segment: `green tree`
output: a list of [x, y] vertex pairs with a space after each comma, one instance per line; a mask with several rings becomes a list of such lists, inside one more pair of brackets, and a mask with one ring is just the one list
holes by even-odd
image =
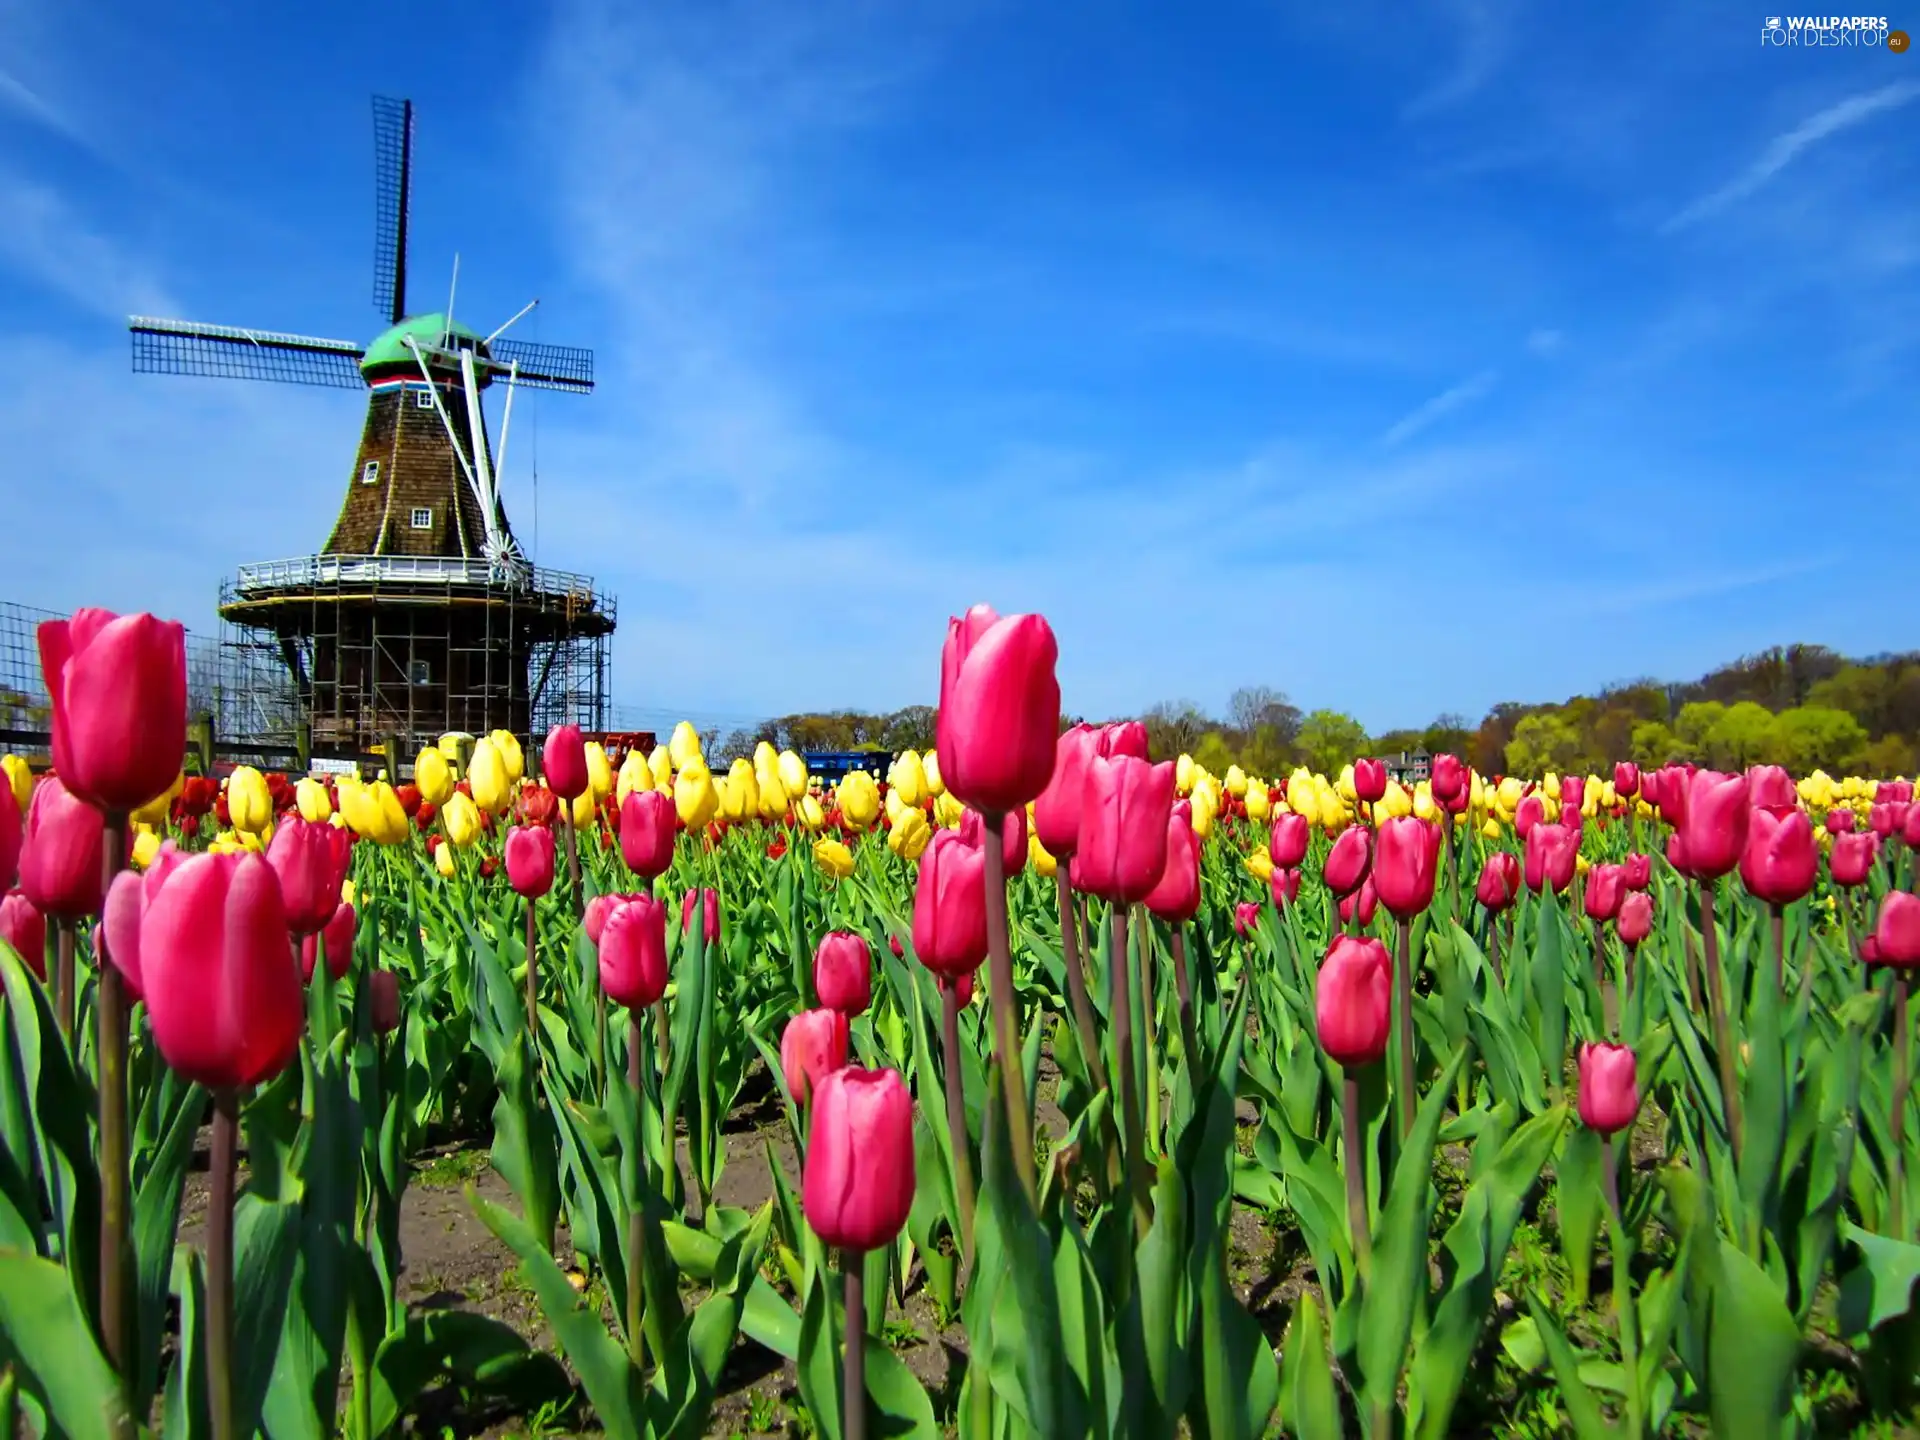
[[1863, 752], [1859, 767], [1862, 774], [1874, 777], [1887, 777], [1913, 774], [1920, 766], [1920, 743], [1899, 735], [1890, 734], [1873, 741]]
[[1740, 701], [1726, 708], [1713, 724], [1707, 735], [1708, 758], [1714, 765], [1728, 769], [1742, 769], [1764, 761], [1773, 747], [1774, 714], [1756, 701]]
[[1679, 752], [1676, 757], [1701, 762], [1708, 760], [1711, 734], [1726, 712], [1726, 706], [1717, 701], [1696, 701], [1684, 705], [1674, 718], [1672, 729]]
[[1664, 723], [1650, 720], [1639, 723], [1632, 729], [1629, 751], [1632, 759], [1643, 768], [1657, 768], [1677, 759], [1684, 758], [1684, 748], [1670, 728]]
[[1345, 765], [1366, 754], [1369, 748], [1367, 731], [1356, 719], [1344, 713], [1328, 709], [1312, 711], [1303, 721], [1296, 743], [1296, 748], [1303, 762], [1323, 774], [1334, 775]]
[[1840, 774], [1856, 769], [1865, 757], [1869, 741], [1867, 731], [1856, 718], [1845, 710], [1810, 705], [1783, 711], [1773, 719], [1770, 760], [1804, 776], [1817, 768]]
[[1193, 702], [1189, 701], [1161, 702], [1141, 717], [1149, 738], [1150, 753], [1159, 760], [1171, 759], [1182, 753], [1191, 753], [1201, 736], [1214, 725]]
[[1529, 777], [1581, 768], [1582, 737], [1574, 725], [1560, 711], [1548, 710], [1525, 716], [1515, 727], [1505, 752], [1506, 772], [1513, 775]]
[[1190, 752], [1195, 763], [1217, 776], [1223, 775], [1228, 767], [1239, 762], [1236, 752], [1220, 730], [1208, 730], [1195, 744]]

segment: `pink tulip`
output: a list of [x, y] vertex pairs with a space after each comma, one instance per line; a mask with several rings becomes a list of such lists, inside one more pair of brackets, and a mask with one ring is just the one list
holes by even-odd
[[1523, 796], [1516, 807], [1514, 829], [1523, 841], [1529, 838], [1533, 829], [1545, 821], [1545, 799], [1537, 794], [1530, 793]]
[[1342, 924], [1351, 924], [1356, 918], [1362, 927], [1370, 926], [1374, 918], [1378, 901], [1376, 886], [1370, 874], [1362, 883], [1358, 891], [1343, 898], [1338, 907], [1339, 918]]
[[1624, 863], [1626, 888], [1630, 891], [1645, 891], [1651, 883], [1651, 857], [1643, 853], [1634, 852], [1628, 854]]
[[629, 869], [644, 879], [653, 880], [666, 873], [673, 861], [677, 836], [677, 817], [673, 797], [665, 791], [631, 791], [619, 809], [619, 842], [622, 855]]
[[296, 935], [309, 936], [323, 929], [333, 918], [340, 902], [350, 860], [351, 833], [330, 824], [313, 824], [295, 815], [280, 820], [266, 854], [278, 877], [291, 931]]
[[1345, 897], [1357, 890], [1367, 877], [1372, 858], [1371, 832], [1361, 826], [1352, 826], [1341, 832], [1331, 848], [1323, 868], [1323, 881], [1336, 897]]
[[1255, 902], [1244, 901], [1236, 904], [1234, 913], [1233, 926], [1236, 934], [1243, 937], [1252, 933], [1258, 925], [1261, 906]]
[[1430, 788], [1434, 799], [1443, 807], [1451, 808], [1453, 802], [1466, 795], [1470, 789], [1470, 777], [1468, 769], [1459, 758], [1449, 753], [1442, 753], [1434, 756], [1431, 763]]
[[1372, 1064], [1383, 1057], [1390, 1034], [1392, 971], [1388, 952], [1378, 939], [1336, 936], [1318, 971], [1315, 1002], [1318, 1040], [1327, 1056], [1347, 1068]]
[[941, 689], [936, 722], [936, 748], [944, 786], [957, 800], [991, 815], [1023, 808], [1045, 791], [1053, 773], [1059, 729], [1060, 695], [1056, 677], [1057, 645], [1048, 622], [1038, 614], [1001, 617], [988, 606], [976, 605], [964, 617], [951, 620], [942, 659]]
[[45, 950], [46, 946], [45, 921], [43, 915], [20, 890], [15, 889], [0, 898], [0, 941], [9, 945], [35, 975], [44, 982], [46, 978]]
[[9, 789], [6, 794], [0, 796], [0, 894], [12, 888], [18, 877], [18, 863], [24, 839], [24, 819]]
[[1587, 1127], [1603, 1135], [1611, 1135], [1632, 1126], [1639, 1107], [1635, 1055], [1629, 1047], [1606, 1043], [1582, 1045], [1578, 1058], [1578, 1114]]
[[[1024, 810], [1008, 811], [1002, 819], [1001, 834], [1001, 852], [1004, 877], [1010, 880], [1024, 868], [1027, 856]], [[967, 843], [977, 849], [985, 843], [985, 820], [979, 811], [969, 809], [963, 815], [959, 831]]]
[[662, 999], [668, 980], [666, 907], [651, 895], [626, 896], [604, 914], [598, 949], [599, 976], [602, 989], [610, 1000], [632, 1011], [643, 1010]]
[[821, 1006], [843, 1013], [850, 1019], [863, 1013], [870, 1007], [872, 996], [872, 955], [866, 940], [853, 932], [837, 931], [824, 935], [816, 948], [814, 959], [814, 985]]
[[1749, 803], [1756, 808], [1792, 809], [1799, 807], [1798, 791], [1790, 774], [1782, 767], [1775, 765], [1755, 765], [1747, 771]]
[[30, 806], [19, 867], [20, 887], [38, 909], [48, 916], [73, 921], [98, 913], [103, 899], [103, 870], [104, 818], [99, 808], [71, 793], [59, 776], [50, 776], [37, 784]]
[[1275, 907], [1282, 909], [1296, 902], [1300, 892], [1302, 881], [1302, 870], [1275, 868], [1269, 876], [1269, 891]]
[[1831, 875], [1835, 884], [1845, 888], [1855, 888], [1866, 882], [1878, 857], [1880, 838], [1870, 832], [1851, 832], [1835, 835], [1830, 858]]
[[1521, 869], [1519, 859], [1509, 851], [1495, 851], [1488, 855], [1476, 886], [1476, 900], [1490, 912], [1499, 913], [1512, 904], [1521, 884]]
[[1125, 721], [1101, 727], [1097, 752], [1101, 756], [1109, 758], [1128, 756], [1142, 760], [1150, 760], [1148, 735], [1144, 724], [1138, 721]]
[[1623, 897], [1615, 924], [1616, 932], [1623, 943], [1631, 948], [1644, 941], [1651, 931], [1653, 908], [1652, 896], [1643, 891], [1631, 891]]
[[1390, 818], [1380, 825], [1371, 873], [1379, 900], [1398, 920], [1410, 920], [1426, 909], [1434, 897], [1441, 832], [1438, 824], [1409, 815]]
[[584, 738], [578, 725], [566, 724], [553, 727], [546, 738], [542, 753], [542, 775], [548, 789], [561, 799], [570, 802], [587, 792], [590, 784]]
[[1641, 779], [1639, 768], [1631, 762], [1617, 762], [1614, 766], [1614, 786], [1616, 794], [1623, 799], [1631, 799], [1640, 791]]
[[782, 1033], [780, 1052], [783, 1074], [787, 1088], [796, 1105], [805, 1107], [822, 1079], [846, 1066], [849, 1046], [848, 1016], [836, 1009], [824, 1007], [793, 1015]]
[[277, 1076], [296, 1055], [306, 1013], [299, 974], [290, 954], [285, 915], [272, 866], [261, 855], [229, 854], [196, 855], [178, 866], [148, 898], [140, 926], [139, 961], [154, 1042], [170, 1068], [183, 1077], [215, 1089], [239, 1089]]
[[912, 937], [919, 961], [938, 975], [953, 977], [971, 974], [986, 958], [988, 948], [983, 851], [968, 844], [957, 831], [937, 830], [920, 858], [915, 890]]
[[1624, 866], [1602, 863], [1591, 868], [1587, 876], [1583, 899], [1585, 912], [1589, 918], [1597, 922], [1611, 920], [1620, 913], [1626, 892]]
[[848, 1068], [834, 1070], [813, 1084], [808, 1145], [804, 1168], [802, 1206], [806, 1222], [824, 1244], [857, 1253], [892, 1244], [907, 1220], [916, 1190], [913, 1102], [897, 1071]]
[[351, 904], [340, 902], [325, 927], [317, 934], [306, 934], [301, 939], [301, 967], [303, 984], [311, 982], [323, 945], [326, 970], [336, 983], [345, 977], [351, 965], [357, 920], [355, 908]]
[[1580, 840], [1579, 833], [1561, 825], [1544, 821], [1535, 825], [1527, 835], [1524, 879], [1527, 887], [1537, 893], [1549, 886], [1556, 893], [1566, 890], [1573, 880], [1577, 868]]
[[398, 1027], [401, 1017], [401, 1003], [397, 976], [393, 971], [383, 968], [375, 968], [369, 978], [369, 1022], [374, 1032], [379, 1035], [389, 1034]]
[[508, 831], [504, 848], [505, 863], [510, 885], [517, 893], [529, 899], [536, 899], [550, 892], [555, 876], [555, 839], [552, 830], [539, 826], [515, 826]]
[[1836, 836], [1854, 832], [1857, 825], [1858, 817], [1856, 812], [1849, 808], [1835, 808], [1828, 810], [1824, 818], [1824, 824], [1828, 833]]
[[1729, 873], [1738, 865], [1747, 837], [1751, 807], [1748, 777], [1701, 770], [1690, 778], [1686, 787], [1685, 814], [1679, 824], [1689, 868], [1696, 878], [1710, 880]]
[[145, 911], [150, 900], [173, 872], [189, 858], [170, 840], [163, 843], [144, 873], [122, 869], [109, 887], [94, 934], [96, 953], [105, 950], [104, 958], [118, 972], [130, 999], [136, 1003], [144, 999], [144, 985], [140, 957], [140, 938]]
[[690, 933], [696, 902], [700, 907], [703, 937], [710, 947], [718, 941], [720, 934], [720, 898], [716, 889], [705, 888], [697, 891], [688, 891], [683, 894], [681, 922], [683, 935]]
[[1818, 878], [1819, 856], [1811, 820], [1806, 812], [1796, 807], [1755, 807], [1749, 815], [1747, 839], [1739, 863], [1740, 876], [1750, 894], [1775, 906], [1785, 906], [1810, 894]]
[[104, 810], [129, 812], [165, 793], [180, 773], [186, 738], [186, 675], [184, 627], [144, 614], [117, 616], [107, 610], [79, 609], [70, 619], [42, 622], [38, 632], [41, 665], [52, 707], [52, 757], [55, 770], [71, 793]]
[[618, 894], [599, 894], [587, 901], [582, 913], [582, 928], [590, 943], [598, 947], [606, 919], [613, 909], [624, 903], [630, 896]]
[[1382, 799], [1386, 793], [1387, 775], [1384, 762], [1373, 757], [1355, 761], [1353, 771], [1353, 782], [1356, 798], [1363, 803], [1372, 804]]
[[1182, 800], [1173, 805], [1167, 825], [1166, 863], [1159, 880], [1143, 902], [1150, 913], [1172, 925], [1184, 924], [1197, 914], [1201, 900], [1201, 841], [1192, 826], [1190, 802]]
[[1920, 896], [1902, 891], [1889, 891], [1882, 900], [1873, 935], [1877, 947], [1879, 963], [1900, 968], [1920, 967]]
[[1308, 851], [1310, 839], [1310, 827], [1305, 817], [1290, 811], [1277, 815], [1272, 823], [1269, 845], [1269, 855], [1275, 867], [1282, 869], [1296, 869], [1301, 865]]
[[1174, 764], [1168, 761], [1156, 766], [1135, 756], [1095, 757], [1088, 768], [1080, 846], [1074, 858], [1075, 887], [1116, 904], [1134, 904], [1144, 899], [1157, 884], [1167, 864], [1167, 840], [1175, 786]]
[[1054, 769], [1046, 787], [1034, 801], [1033, 828], [1043, 848], [1060, 862], [1068, 861], [1077, 850], [1082, 817], [1086, 769], [1099, 750], [1102, 732], [1096, 727], [1080, 723], [1058, 736]]

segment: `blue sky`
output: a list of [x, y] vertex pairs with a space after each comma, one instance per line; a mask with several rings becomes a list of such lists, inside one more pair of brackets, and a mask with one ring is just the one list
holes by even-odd
[[365, 402], [348, 392], [129, 374], [128, 311], [364, 340], [371, 337], [371, 92], [412, 96], [418, 108], [414, 308], [437, 308], [460, 252], [460, 315], [489, 329], [538, 294], [523, 337], [595, 348], [599, 391], [517, 409], [503, 495], [516, 531], [541, 564], [589, 572], [620, 598], [613, 689], [627, 705], [721, 719], [831, 706], [890, 707], [934, 698], [944, 617], [977, 599], [1053, 619], [1068, 709], [1107, 715], [1182, 696], [1218, 708], [1237, 685], [1268, 684], [1383, 728], [1648, 674], [1677, 679], [1764, 644], [1805, 639], [1859, 652], [1917, 645], [1908, 596], [1920, 502], [1920, 54], [1763, 48], [1760, 9], [1729, 5], [1313, 4], [715, 3], [468, 7], [195, 5], [0, 0], [0, 328], [15, 377], [0, 398], [1, 594], [32, 605], [150, 608], [209, 629], [218, 580], [240, 562], [308, 553], [324, 541], [346, 483]]

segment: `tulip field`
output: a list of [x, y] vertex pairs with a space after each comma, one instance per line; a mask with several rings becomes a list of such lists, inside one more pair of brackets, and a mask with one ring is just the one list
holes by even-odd
[[1617, 766], [1605, 775], [1482, 776], [1446, 754], [1410, 786], [1364, 756], [1335, 774], [1213, 775], [1186, 756], [1153, 756], [1138, 723], [1065, 728], [1047, 622], [977, 607], [948, 628], [935, 744], [826, 784], [792, 751], [710, 765], [688, 724], [655, 752], [610, 756], [569, 726], [542, 737], [448, 735], [379, 776], [184, 775], [185, 679], [179, 626], [91, 610], [42, 628], [51, 757], [4, 759], [0, 864], [0, 1436], [370, 1439], [381, 1435], [971, 1437], [1899, 1436], [1920, 1427], [1920, 1162], [1909, 1166], [1920, 808], [1906, 779]]

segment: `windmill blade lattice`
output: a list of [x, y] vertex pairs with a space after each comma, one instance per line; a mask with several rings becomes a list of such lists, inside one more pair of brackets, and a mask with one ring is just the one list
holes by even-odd
[[406, 315], [406, 285], [413, 123], [412, 102], [377, 96], [373, 102], [375, 125], [376, 221], [373, 305], [395, 325]]
[[518, 362], [517, 383], [532, 388], [558, 390], [573, 393], [587, 393], [593, 390], [593, 351], [587, 348], [559, 346], [497, 338], [487, 348], [497, 373]]
[[352, 342], [185, 321], [133, 316], [129, 324], [134, 372], [264, 380], [362, 390], [366, 385], [358, 367], [365, 348]]

